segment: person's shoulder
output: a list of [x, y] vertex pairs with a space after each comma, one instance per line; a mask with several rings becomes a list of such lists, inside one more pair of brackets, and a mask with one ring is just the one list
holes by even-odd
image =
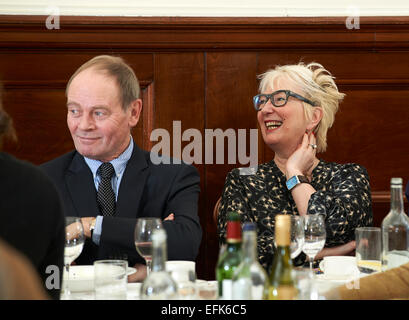
[[270, 162], [266, 162], [268, 163], [263, 163], [256, 165], [258, 166], [246, 167], [239, 167], [235, 168], [228, 172], [226, 179], [230, 178], [244, 180], [252, 180], [260, 178], [266, 173], [274, 173], [278, 169], [277, 168], [274, 163]]
[[58, 157], [51, 160], [40, 165], [41, 168], [48, 173], [54, 172], [55, 171], [59, 171], [66, 168], [72, 161], [77, 152], [74, 150], [71, 151], [66, 153]]
[[4, 152], [1, 152], [0, 156], [0, 160], [2, 171], [6, 173], [16, 175], [14, 174], [25, 176], [28, 178], [26, 179], [32, 178], [33, 176], [37, 176], [41, 177], [46, 175], [36, 166], [30, 162], [25, 160], [19, 159], [12, 155]]
[[9, 176], [13, 183], [20, 183], [22, 179], [25, 181], [24, 185], [26, 186], [33, 185], [38, 186], [32, 190], [43, 190], [47, 187], [53, 188], [52, 183], [48, 176], [37, 166], [32, 163], [25, 160], [19, 159], [9, 154], [2, 152], [0, 156], [0, 161], [2, 169], [3, 174]]
[[333, 172], [338, 172], [342, 174], [346, 174], [348, 175], [356, 173], [362, 174], [368, 177], [368, 173], [365, 167], [357, 163], [352, 163], [354, 162], [348, 163], [327, 162], [326, 162], [322, 160], [320, 162], [322, 166], [326, 167], [332, 171]]

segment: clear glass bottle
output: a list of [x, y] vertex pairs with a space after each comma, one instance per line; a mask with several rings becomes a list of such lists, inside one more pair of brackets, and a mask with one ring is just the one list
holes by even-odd
[[291, 215], [277, 215], [275, 219], [275, 232], [276, 250], [274, 254], [269, 280], [268, 299], [271, 300], [292, 300], [298, 298], [298, 291], [296, 287], [293, 272], [293, 267], [290, 248], [291, 236], [290, 232], [291, 228]]
[[152, 244], [153, 248], [152, 255], [152, 271], [143, 282], [141, 289], [140, 296], [142, 300], [170, 300], [178, 298], [178, 290], [176, 282], [166, 270], [167, 252], [167, 237], [165, 229], [158, 229], [153, 232], [152, 239]]
[[232, 280], [234, 272], [242, 261], [242, 242], [240, 218], [239, 214], [235, 212], [230, 212], [228, 216], [226, 242], [226, 246], [221, 251], [216, 268], [216, 279], [218, 283], [218, 289], [219, 299], [226, 300], [230, 300], [233, 298], [232, 293]]
[[382, 270], [390, 269], [409, 262], [409, 217], [405, 214], [404, 210], [402, 188], [402, 178], [391, 178], [391, 207], [387, 216], [383, 219], [382, 226], [382, 245], [383, 249], [382, 262]]
[[267, 298], [268, 282], [268, 275], [258, 261], [257, 254], [257, 241], [256, 224], [247, 222], [243, 226], [243, 242], [242, 246], [243, 254], [243, 260], [238, 267], [233, 276], [233, 299], [238, 300], [261, 300]]

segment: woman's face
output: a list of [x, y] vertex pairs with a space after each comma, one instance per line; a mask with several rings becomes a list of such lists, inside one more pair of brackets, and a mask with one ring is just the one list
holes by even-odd
[[[304, 107], [302, 102], [295, 97], [289, 96], [287, 103], [281, 107], [275, 107], [269, 99], [262, 109], [257, 113], [257, 117], [264, 141], [273, 151], [291, 153], [296, 149], [308, 127], [309, 123], [304, 114]], [[268, 88], [263, 94], [270, 94], [278, 90], [290, 90], [302, 96], [305, 96], [300, 88], [291, 81], [285, 78], [277, 78], [274, 82], [272, 87]]]

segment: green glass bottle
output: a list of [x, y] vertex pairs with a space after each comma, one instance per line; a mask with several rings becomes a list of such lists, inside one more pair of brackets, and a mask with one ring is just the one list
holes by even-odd
[[290, 241], [291, 219], [291, 215], [277, 215], [275, 219], [275, 232], [276, 250], [273, 259], [269, 280], [268, 299], [271, 300], [292, 300], [297, 298], [298, 293], [293, 276], [293, 266], [291, 258]]
[[242, 242], [241, 231], [240, 216], [235, 212], [230, 212], [228, 216], [226, 242], [226, 247], [221, 249], [221, 251], [216, 268], [216, 279], [218, 282], [219, 299], [226, 300], [230, 300], [233, 298], [232, 293], [232, 279], [235, 271], [242, 260], [242, 247], [241, 249]]
[[242, 246], [243, 254], [243, 260], [238, 267], [233, 276], [233, 300], [257, 300], [266, 299], [268, 290], [268, 275], [258, 261], [257, 254], [257, 241], [256, 224], [247, 222], [243, 226], [243, 242]]

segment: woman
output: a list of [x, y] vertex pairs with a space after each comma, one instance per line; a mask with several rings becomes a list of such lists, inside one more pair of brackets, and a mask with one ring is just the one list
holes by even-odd
[[[227, 175], [218, 216], [218, 228], [220, 240], [225, 239], [227, 212], [236, 211], [241, 215], [242, 221], [256, 222], [258, 226], [258, 250], [260, 263], [267, 269], [271, 263], [274, 250], [274, 218], [276, 214], [304, 215], [321, 213], [325, 215], [327, 234], [325, 248], [316, 257], [316, 261], [327, 255], [349, 255], [355, 250], [354, 228], [372, 225], [372, 212], [369, 179], [366, 169], [356, 164], [345, 164], [329, 163], [317, 158], [316, 153], [325, 151], [327, 146], [326, 137], [328, 129], [332, 126], [338, 106], [345, 95], [339, 92], [331, 74], [319, 63], [301, 64], [280, 66], [261, 75], [260, 90], [261, 94], [257, 95], [253, 99], [259, 125], [264, 141], [275, 153], [273, 161], [259, 165], [256, 175], [240, 175], [239, 169], [234, 169]], [[303, 253], [297, 262], [298, 265], [306, 260]]]

